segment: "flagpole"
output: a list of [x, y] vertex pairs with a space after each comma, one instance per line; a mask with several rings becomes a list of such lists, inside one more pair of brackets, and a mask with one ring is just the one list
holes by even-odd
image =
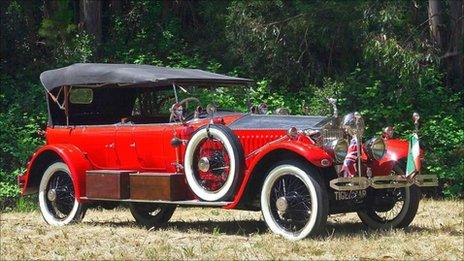
[[357, 149], [357, 166], [358, 176], [360, 177], [362, 176], [361, 165], [361, 136], [360, 132], [361, 132], [359, 124], [360, 118], [361, 120], [361, 115], [357, 112], [355, 112], [354, 115], [356, 119], [356, 132], [355, 136]]

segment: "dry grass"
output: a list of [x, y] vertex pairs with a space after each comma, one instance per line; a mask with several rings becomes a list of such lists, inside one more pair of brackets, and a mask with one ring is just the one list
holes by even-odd
[[0, 259], [164, 259], [356, 259], [464, 259], [464, 201], [444, 201], [422, 200], [419, 212], [411, 226], [405, 230], [375, 231], [366, 229], [354, 214], [331, 216], [326, 235], [297, 242], [290, 242], [269, 232], [262, 220], [260, 213], [214, 209], [178, 209], [167, 227], [149, 231], [136, 227], [129, 212], [124, 210], [106, 211], [92, 210], [88, 212], [83, 223], [64, 227], [51, 227], [44, 224], [39, 213], [1, 213]]

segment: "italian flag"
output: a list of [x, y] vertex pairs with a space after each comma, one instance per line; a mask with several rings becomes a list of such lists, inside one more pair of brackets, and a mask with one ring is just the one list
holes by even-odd
[[409, 145], [407, 162], [406, 171], [406, 177], [413, 176], [420, 171], [421, 166], [420, 157], [419, 153], [420, 155], [419, 139], [417, 133], [415, 133], [410, 136], [409, 141]]

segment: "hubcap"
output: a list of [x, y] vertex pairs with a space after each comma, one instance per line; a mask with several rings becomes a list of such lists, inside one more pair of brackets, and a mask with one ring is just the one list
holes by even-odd
[[207, 157], [203, 157], [199, 160], [198, 165], [198, 169], [203, 172], [208, 172], [210, 168], [210, 163], [208, 158]]
[[277, 199], [276, 204], [277, 210], [280, 212], [285, 213], [288, 207], [288, 202], [286, 198], [285, 197], [281, 197]]
[[230, 159], [224, 144], [219, 140], [215, 138], [206, 138], [201, 142], [199, 143], [194, 155], [196, 162], [195, 177], [198, 183], [205, 189], [209, 191], [217, 191], [221, 189], [226, 182], [230, 171]]
[[52, 201], [52, 202], [56, 201], [57, 195], [56, 191], [55, 189], [51, 189], [47, 192], [47, 196], [48, 200]]

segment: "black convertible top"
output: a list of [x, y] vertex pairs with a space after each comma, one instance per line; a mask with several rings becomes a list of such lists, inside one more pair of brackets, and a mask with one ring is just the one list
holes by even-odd
[[95, 85], [97, 87], [109, 84], [118, 84], [121, 86], [129, 86], [139, 84], [146, 84], [153, 87], [169, 86], [173, 84], [186, 85], [244, 85], [253, 81], [251, 79], [232, 77], [196, 69], [180, 69], [147, 65], [129, 64], [113, 64], [91, 63], [78, 63], [69, 66], [53, 70], [45, 71], [40, 75], [40, 79], [44, 87], [49, 91], [61, 86], [84, 85]]

